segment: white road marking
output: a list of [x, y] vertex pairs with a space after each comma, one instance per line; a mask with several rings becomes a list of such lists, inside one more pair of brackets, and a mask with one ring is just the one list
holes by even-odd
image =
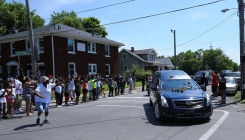
[[153, 108], [151, 107], [146, 107], [134, 106], [130, 106], [116, 105], [95, 105], [97, 106], [101, 106], [105, 107], [103, 106], [112, 107], [122, 107], [135, 108]]
[[217, 129], [223, 122], [227, 117], [228, 117], [229, 113], [228, 111], [218, 110], [213, 110], [215, 111], [219, 111], [224, 112], [223, 116], [207, 131], [199, 140], [207, 140]]
[[146, 101], [141, 101], [127, 100], [123, 100], [119, 101], [121, 100], [117, 100], [115, 101], [96, 101], [99, 102], [133, 102], [131, 103], [136, 102], [148, 102]]
[[148, 97], [109, 97], [112, 98], [150, 98]]

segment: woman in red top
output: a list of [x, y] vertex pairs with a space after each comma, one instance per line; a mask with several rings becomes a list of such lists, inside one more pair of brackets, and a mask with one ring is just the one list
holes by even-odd
[[82, 82], [82, 89], [83, 87], [82, 91], [83, 93], [82, 102], [84, 102], [85, 103], [87, 98], [88, 88], [88, 81], [85, 77], [83, 84]]
[[12, 113], [13, 109], [12, 98], [12, 83], [9, 83], [9, 82], [5, 84], [5, 92], [8, 94], [5, 96], [7, 103], [7, 115], [12, 116], [13, 114]]

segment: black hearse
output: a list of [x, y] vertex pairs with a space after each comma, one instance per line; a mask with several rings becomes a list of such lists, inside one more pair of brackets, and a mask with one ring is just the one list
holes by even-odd
[[203, 91], [199, 85], [186, 73], [180, 70], [167, 70], [165, 71], [156, 71], [154, 74], [149, 99], [151, 106], [154, 106], [155, 114], [156, 119], [173, 118], [178, 119], [209, 118], [212, 116], [213, 110], [211, 100], [209, 95]]

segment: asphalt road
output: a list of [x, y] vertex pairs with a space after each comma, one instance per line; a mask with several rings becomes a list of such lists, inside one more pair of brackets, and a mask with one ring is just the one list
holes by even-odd
[[[200, 139], [221, 140], [243, 140], [245, 137], [245, 120], [244, 122], [245, 114], [244, 105], [229, 102], [227, 105], [221, 105], [217, 104], [218, 100], [214, 100], [214, 113], [210, 120], [206, 121], [195, 120], [187, 121], [157, 121], [154, 116], [154, 109], [149, 106], [149, 99], [145, 92], [143, 92], [136, 90], [133, 94], [101, 99], [100, 100], [74, 106], [55, 108], [53, 104], [51, 104], [49, 120], [51, 124], [35, 125], [36, 116], [29, 117], [25, 117], [25, 114], [20, 114], [11, 119], [0, 121], [0, 140], [12, 140], [16, 139], [21, 140], [42, 140], [46, 139], [55, 140], [124, 140], [166, 140], [170, 139], [175, 140], [196, 140]], [[41, 120], [42, 122], [45, 116], [42, 113]], [[208, 93], [211, 94], [208, 87]]]

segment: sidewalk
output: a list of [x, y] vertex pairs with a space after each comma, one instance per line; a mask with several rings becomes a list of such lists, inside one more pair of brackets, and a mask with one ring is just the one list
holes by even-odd
[[[100, 99], [99, 100], [103, 99], [103, 98], [108, 98], [109, 91], [105, 91], [105, 97], [104, 96], [104, 94], [102, 98], [100, 95]], [[141, 91], [142, 87], [136, 87], [136, 89], [131, 91], [134, 93], [138, 91]], [[50, 103], [50, 105], [55, 105], [56, 103], [55, 97], [54, 99], [53, 97]], [[22, 108], [26, 109], [25, 108], [25, 102], [26, 101], [22, 100]], [[128, 93], [128, 88], [124, 90], [124, 95], [125, 95], [129, 94]], [[79, 98], [79, 102], [81, 102], [82, 98], [82, 93], [81, 96]], [[63, 104], [65, 100], [65, 97], [63, 97]], [[115, 98], [115, 94], [114, 92], [114, 96]], [[119, 96], [123, 96], [123, 95], [119, 95]], [[69, 101], [70, 103], [70, 98]]]

